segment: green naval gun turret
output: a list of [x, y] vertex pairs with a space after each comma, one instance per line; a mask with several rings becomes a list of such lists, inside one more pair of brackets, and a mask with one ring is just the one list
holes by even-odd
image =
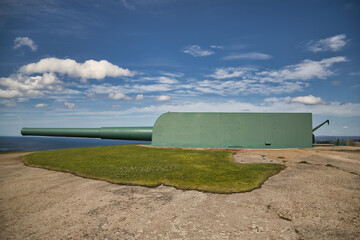
[[280, 148], [308, 148], [312, 147], [314, 137], [312, 133], [325, 124], [330, 122], [328, 120], [313, 129], [312, 124], [312, 113], [225, 113], [213, 112], [209, 113], [189, 112], [170, 112], [162, 115], [157, 119], [153, 127], [112, 127], [90, 128], [23, 128], [21, 131], [22, 135], [46, 136], [76, 137], [110, 139], [129, 140], [152, 141], [151, 146], [174, 147], [203, 148], [248, 148], [257, 149]]

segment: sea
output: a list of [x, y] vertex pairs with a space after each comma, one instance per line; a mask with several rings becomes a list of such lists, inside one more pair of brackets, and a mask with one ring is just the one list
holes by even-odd
[[[150, 144], [150, 141], [140, 141], [118, 140], [99, 139], [93, 138], [81, 138], [59, 137], [48, 137], [26, 136], [0, 136], [0, 152], [30, 151], [49, 150], [58, 149], [73, 148], [84, 147], [103, 146], [116, 145], [139, 144]], [[315, 141], [322, 144], [325, 140], [327, 141], [340, 139], [341, 141], [350, 140], [360, 142], [360, 136], [354, 136], [351, 137], [347, 136], [343, 137], [341, 136], [317, 136]]]
[[22, 136], [0, 136], [0, 152], [30, 151], [49, 150], [71, 148], [85, 147], [102, 146], [116, 145], [137, 144], [147, 144], [152, 143], [149, 141], [140, 141], [118, 140], [99, 139], [93, 138], [86, 138], [52, 137], [44, 137]]

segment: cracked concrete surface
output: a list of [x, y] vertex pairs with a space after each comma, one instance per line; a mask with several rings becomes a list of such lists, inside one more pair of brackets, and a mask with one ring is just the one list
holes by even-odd
[[[229, 194], [214, 194], [195, 191], [185, 191], [163, 186], [151, 188], [118, 185], [96, 180], [87, 179], [70, 174], [23, 166], [20, 157], [26, 153], [0, 154], [0, 235], [0, 239], [360, 239], [360, 147], [318, 147], [311, 149], [262, 150], [239, 150], [236, 155], [254, 155], [284, 163], [288, 168], [265, 182], [261, 188], [247, 193]], [[300, 164], [303, 160], [308, 164]]]

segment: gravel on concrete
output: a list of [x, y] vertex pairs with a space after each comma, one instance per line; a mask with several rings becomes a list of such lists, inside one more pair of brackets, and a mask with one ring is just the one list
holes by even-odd
[[240, 159], [244, 159], [245, 155], [259, 156], [263, 159], [273, 159], [288, 166], [285, 170], [265, 182], [261, 188], [246, 193], [228, 194], [216, 194], [193, 191], [186, 191], [164, 186], [152, 188], [119, 185], [75, 176], [71, 174], [24, 166], [21, 160], [22, 153], [0, 154], [0, 239], [360, 239], [360, 147], [317, 147], [310, 149], [254, 150], [239, 150], [235, 155], [243, 155]]

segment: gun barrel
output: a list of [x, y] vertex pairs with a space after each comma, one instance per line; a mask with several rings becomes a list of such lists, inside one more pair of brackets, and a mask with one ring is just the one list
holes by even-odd
[[152, 141], [152, 135], [153, 127], [103, 127], [101, 128], [22, 128], [21, 133], [24, 136], [47, 136], [70, 137], [97, 138], [106, 139], [132, 140], [148, 141]]

